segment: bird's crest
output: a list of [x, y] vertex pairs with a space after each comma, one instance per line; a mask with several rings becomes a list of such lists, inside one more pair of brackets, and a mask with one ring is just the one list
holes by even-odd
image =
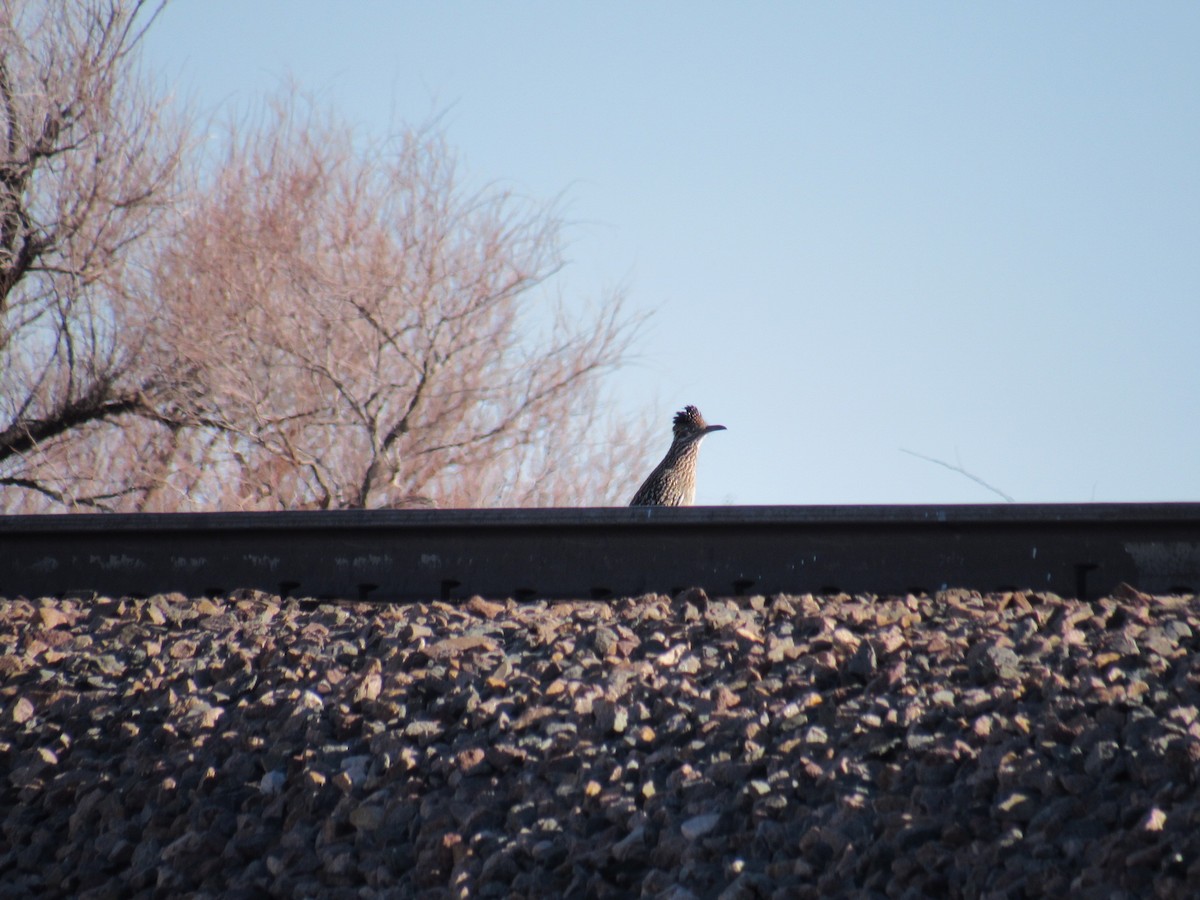
[[704, 430], [707, 426], [706, 422], [697, 407], [693, 405], [689, 405], [675, 415], [673, 431], [676, 437], [681, 437], [695, 432]]

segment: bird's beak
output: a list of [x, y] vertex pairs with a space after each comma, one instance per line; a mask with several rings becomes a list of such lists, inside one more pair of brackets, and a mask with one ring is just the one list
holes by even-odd
[[726, 426], [720, 425], [710, 425], [705, 428], [705, 434], [723, 430], [727, 430]]

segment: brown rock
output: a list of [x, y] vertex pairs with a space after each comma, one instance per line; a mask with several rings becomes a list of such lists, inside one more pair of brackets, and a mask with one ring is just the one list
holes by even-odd
[[432, 659], [445, 659], [458, 658], [477, 652], [490, 652], [496, 650], [498, 646], [493, 639], [478, 635], [461, 636], [445, 638], [427, 647], [425, 651]]
[[49, 631], [65, 625], [68, 626], [72, 624], [74, 618], [56, 606], [42, 606], [39, 610], [39, 617], [45, 630]]
[[504, 604], [486, 600], [478, 595], [474, 595], [466, 604], [464, 608], [468, 611], [484, 618], [491, 620], [502, 614], [506, 608]]
[[360, 831], [372, 832], [378, 829], [383, 825], [385, 818], [385, 809], [378, 805], [368, 805], [364, 804], [357, 807], [349, 813], [349, 822]]
[[11, 708], [10, 714], [13, 721], [18, 725], [27, 723], [34, 715], [36, 710], [34, 703], [27, 697], [23, 696], [18, 698]]

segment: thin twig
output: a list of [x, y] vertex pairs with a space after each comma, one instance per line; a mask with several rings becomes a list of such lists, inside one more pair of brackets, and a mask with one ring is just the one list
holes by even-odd
[[944, 467], [950, 470], [961, 474], [1003, 498], [1007, 502], [1011, 503], [1015, 502], [1013, 497], [992, 485], [960, 466], [913, 451], [904, 448], [900, 448], [902, 452], [918, 458]]

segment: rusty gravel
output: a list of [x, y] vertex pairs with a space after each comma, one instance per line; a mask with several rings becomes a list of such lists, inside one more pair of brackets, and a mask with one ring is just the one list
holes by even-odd
[[798, 596], [711, 598], [698, 590], [601, 602], [515, 603], [474, 598], [462, 604], [332, 605], [242, 591], [226, 598], [0, 600], [0, 897], [511, 897], [560, 896], [696, 898], [950, 897], [1186, 897], [1200, 894], [1200, 603], [1195, 596], [1151, 597], [1124, 586], [1113, 596], [1086, 602], [1038, 593], [940, 592], [934, 596]]

